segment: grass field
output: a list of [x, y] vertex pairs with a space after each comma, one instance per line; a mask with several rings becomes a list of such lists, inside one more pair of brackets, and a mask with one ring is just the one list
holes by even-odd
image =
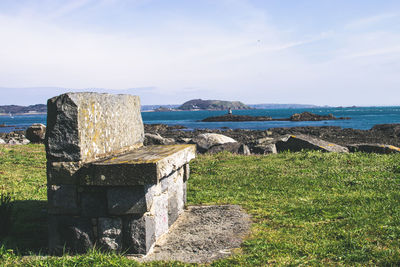
[[[400, 154], [387, 155], [365, 154], [360, 153], [346, 154], [311, 152], [301, 152], [262, 156], [239, 156], [226, 153], [201, 156], [191, 163], [191, 178], [189, 182], [188, 201], [190, 205], [201, 204], [239, 204], [252, 216], [253, 224], [251, 232], [243, 244], [240, 253], [229, 258], [215, 262], [213, 266], [256, 266], [272, 264], [279, 265], [400, 265]], [[0, 265], [67, 266], [136, 266], [140, 264], [122, 256], [113, 254], [103, 254], [96, 251], [80, 256], [46, 257], [46, 184], [44, 147], [40, 145], [28, 145], [24, 146], [0, 146], [0, 193], [10, 192], [14, 197], [13, 225], [9, 235], [1, 240], [0, 253]], [[146, 265], [155, 266], [171, 266], [184, 265], [175, 262], [171, 263], [154, 262]], [[22, 257], [29, 254], [33, 257]]]

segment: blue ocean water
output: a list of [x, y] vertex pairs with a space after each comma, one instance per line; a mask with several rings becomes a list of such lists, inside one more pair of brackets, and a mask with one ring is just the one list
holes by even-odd
[[[282, 127], [309, 126], [339, 126], [343, 128], [368, 129], [377, 124], [394, 123], [400, 123], [400, 106], [392, 107], [362, 107], [340, 108], [324, 108], [302, 109], [266, 109], [244, 110], [234, 110], [233, 114], [241, 115], [264, 116], [270, 116], [274, 118], [289, 118], [292, 114], [307, 111], [317, 114], [323, 115], [332, 114], [337, 117], [350, 117], [350, 120], [323, 121], [311, 122], [270, 121], [260, 122], [200, 122], [200, 120], [210, 116], [216, 116], [226, 114], [226, 111], [183, 111], [161, 112], [142, 112], [143, 122], [149, 124], [154, 124], [159, 123], [171, 125], [183, 125], [189, 130], [205, 128], [214, 129], [225, 127], [236, 129], [252, 129], [263, 130], [271, 128]], [[6, 125], [9, 127], [0, 127], [0, 132], [9, 132], [15, 130], [22, 130], [34, 123], [41, 123], [46, 124], [46, 115], [17, 115], [13, 116], [0, 116], [0, 125]]]

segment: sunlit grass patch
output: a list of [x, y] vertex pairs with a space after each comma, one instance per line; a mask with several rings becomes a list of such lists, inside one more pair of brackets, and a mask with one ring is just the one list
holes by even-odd
[[[224, 153], [213, 155], [201, 155], [191, 163], [191, 176], [188, 183], [188, 205], [207, 204], [240, 204], [252, 217], [253, 224], [250, 235], [246, 237], [239, 254], [213, 263], [214, 266], [257, 266], [269, 264], [284, 265], [400, 265], [400, 154], [385, 155], [354, 153], [346, 154], [311, 152], [299, 152], [262, 156], [241, 156]], [[26, 146], [0, 146], [0, 192], [11, 192], [15, 197], [14, 225], [10, 236], [2, 240], [3, 246], [0, 250], [0, 265], [65, 266], [136, 266], [140, 263], [117, 254], [109, 254], [93, 251], [85, 255], [57, 257], [46, 257], [47, 226], [46, 221], [46, 193], [45, 154], [43, 145], [30, 145]], [[153, 262], [145, 265], [154, 266], [177, 266], [177, 262], [171, 263]], [[24, 257], [30, 250], [36, 257]]]

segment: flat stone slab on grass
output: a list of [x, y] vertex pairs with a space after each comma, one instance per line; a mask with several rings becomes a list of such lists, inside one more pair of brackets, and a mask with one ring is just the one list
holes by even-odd
[[221, 206], [191, 206], [184, 212], [170, 229], [168, 233], [156, 242], [153, 251], [143, 258], [138, 258], [130, 257], [140, 261], [145, 262], [157, 260], [172, 261], [174, 260], [178, 261], [194, 263], [205, 263], [214, 261], [221, 258], [227, 257], [233, 254], [235, 248], [240, 248], [243, 238], [249, 231], [251, 223], [250, 216], [243, 211], [240, 206], [234, 205], [223, 205]]
[[194, 145], [161, 145], [157, 146], [152, 146], [142, 147], [125, 154], [102, 160], [86, 164], [85, 171], [87, 174], [85, 180], [80, 184], [91, 185], [120, 185], [157, 184], [162, 177], [166, 176], [175, 171], [195, 158], [195, 153], [196, 149]]
[[349, 152], [348, 148], [332, 143], [319, 139], [305, 135], [289, 135], [284, 138], [276, 143], [276, 148], [278, 152], [286, 151], [290, 151], [295, 152], [303, 150], [314, 150], [326, 152], [336, 152], [347, 153]]

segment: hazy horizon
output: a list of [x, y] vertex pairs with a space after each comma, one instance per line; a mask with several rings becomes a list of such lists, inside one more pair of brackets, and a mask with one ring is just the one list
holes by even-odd
[[[164, 103], [162, 104], [158, 103], [152, 104], [148, 104], [141, 102], [141, 106], [178, 106], [190, 100], [196, 99], [209, 100], [235, 101], [239, 101], [247, 105], [291, 105], [314, 106], [319, 108], [328, 107], [344, 107], [346, 108], [355, 106], [358, 107], [381, 107], [400, 106], [400, 105], [323, 105], [312, 103], [275, 103], [269, 102], [251, 103], [247, 103], [239, 100], [219, 99], [207, 99], [198, 97], [196, 98], [184, 100], [182, 103]], [[19, 103], [6, 103], [0, 102], [0, 106], [7, 106], [11, 105], [24, 106], [29, 106], [33, 105], [42, 104], [46, 105], [47, 99], [43, 102], [37, 102], [33, 103], [29, 102]], [[95, 91], [98, 92], [103, 93], [120, 94], [118, 93], [127, 94], [133, 94], [126, 90], [107, 90], [106, 89]], [[83, 89], [82, 90], [78, 90], [75, 92], [87, 92]], [[20, 88], [24, 90], [28, 88]], [[60, 94], [65, 92], [61, 90], [62, 91]], [[0, 88], [0, 90], [2, 89], [4, 88]]]
[[184, 102], [195, 98], [240, 101], [244, 103], [288, 103], [336, 106], [400, 106], [400, 1], [390, 0], [383, 1], [367, 0], [286, 0], [213, 0], [195, 1], [173, 0], [47, 0], [41, 1], [23, 0], [19, 1], [5, 0], [0, 2], [0, 33], [2, 37], [0, 44], [0, 105], [16, 104], [21, 105], [45, 103], [47, 99], [65, 92], [86, 90], [139, 95], [143, 105], [159, 105]]

